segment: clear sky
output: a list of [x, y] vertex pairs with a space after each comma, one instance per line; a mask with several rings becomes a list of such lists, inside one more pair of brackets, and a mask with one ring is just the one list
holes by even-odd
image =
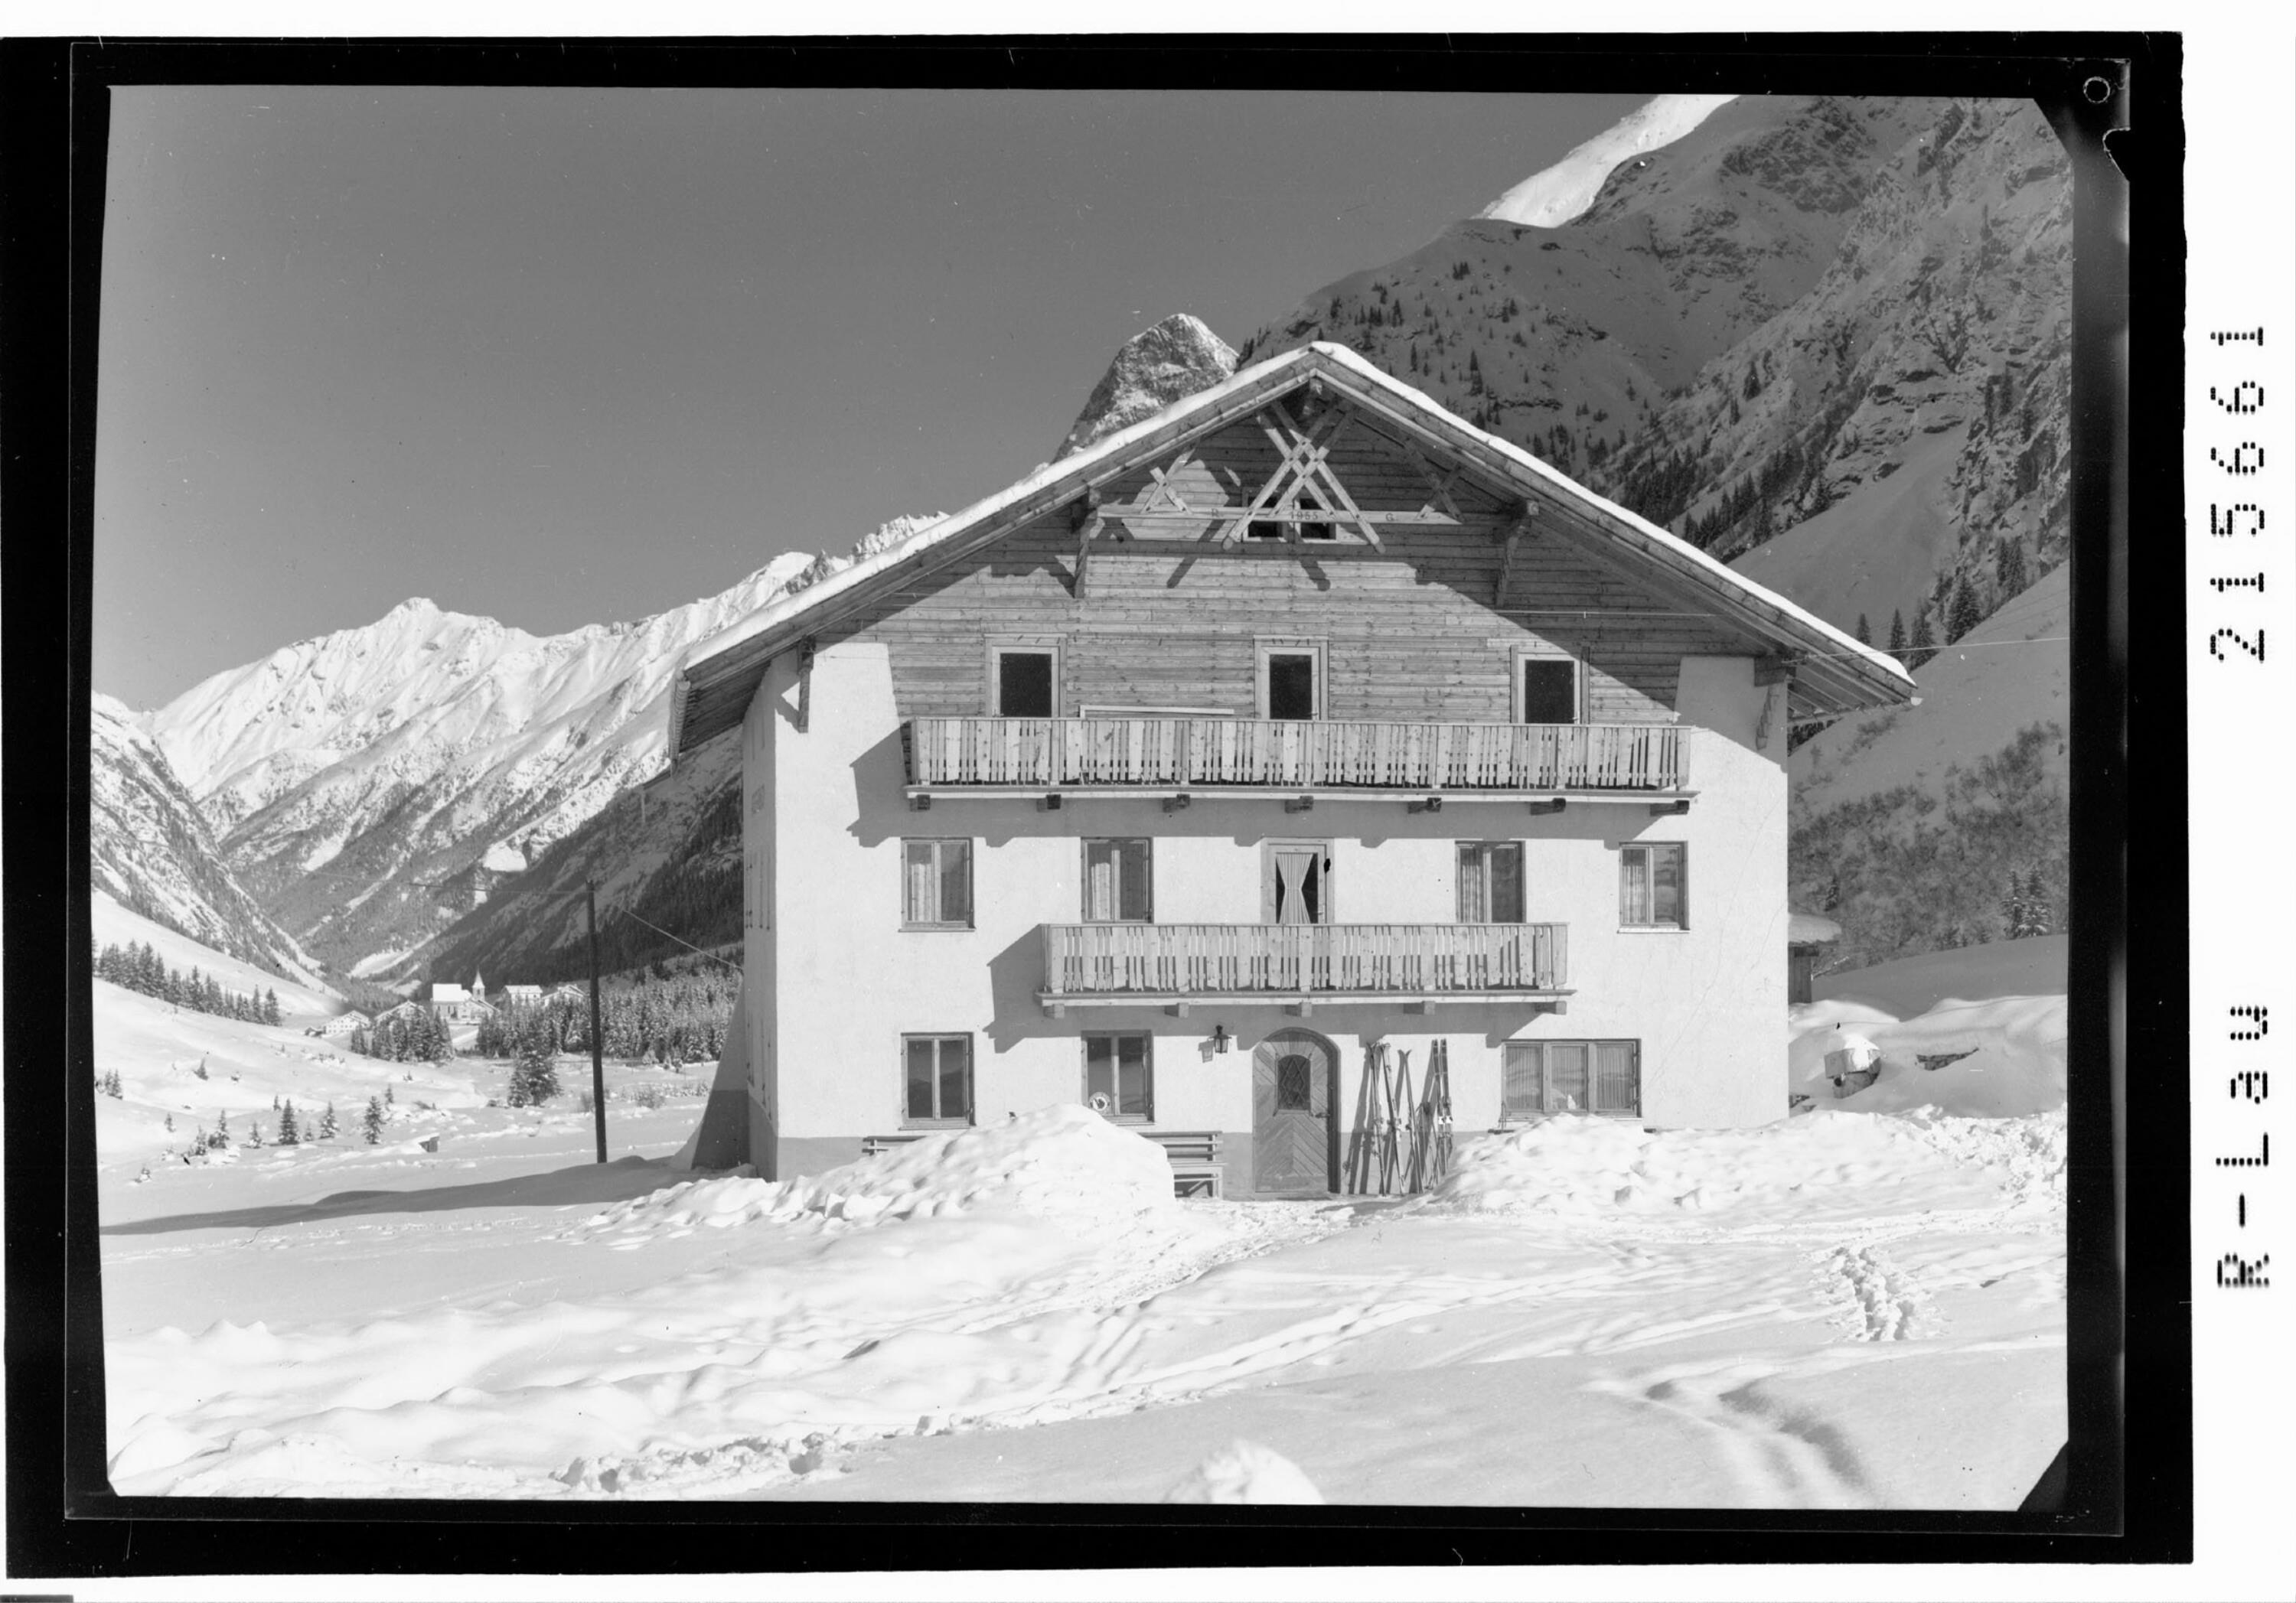
[[256, 87], [117, 90], [107, 191], [95, 514], [93, 683], [141, 708], [291, 642], [372, 621], [412, 594], [543, 634], [648, 615], [718, 591], [790, 549], [839, 551], [892, 516], [959, 509], [1047, 460], [1122, 339], [1176, 310], [1197, 314], [1234, 344], [1330, 280], [1412, 250], [1632, 110], [1638, 96]]

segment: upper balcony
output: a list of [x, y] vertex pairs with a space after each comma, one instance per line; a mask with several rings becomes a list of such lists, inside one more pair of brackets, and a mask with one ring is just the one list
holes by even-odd
[[1063, 795], [1162, 797], [1168, 809], [1197, 796], [1283, 797], [1296, 807], [1316, 798], [1404, 800], [1423, 811], [1443, 798], [1522, 799], [1549, 809], [1568, 800], [1644, 801], [1685, 809], [1690, 797], [1686, 732], [1681, 725], [1660, 723], [1570, 724], [1298, 721], [1163, 716], [1053, 718], [946, 717], [914, 719], [904, 725], [909, 796], [914, 807], [929, 806], [932, 797], [994, 796], [1056, 797]]

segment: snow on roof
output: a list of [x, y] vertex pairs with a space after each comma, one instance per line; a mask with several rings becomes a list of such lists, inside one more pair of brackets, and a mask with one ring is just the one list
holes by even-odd
[[774, 633], [933, 547], [953, 542], [1065, 479], [1079, 490], [1103, 469], [1178, 421], [1219, 411], [1225, 402], [1275, 389], [1293, 368], [1337, 368], [1460, 432], [1555, 495], [1590, 508], [1620, 526], [1615, 531], [1696, 570], [1691, 577], [1778, 610], [1799, 632], [1817, 636], [1828, 649], [1822, 655], [1856, 660], [1911, 691], [1915, 681], [1902, 664], [1717, 560], [1693, 544], [1578, 483], [1521, 448], [1460, 418], [1424, 392], [1403, 383], [1346, 347], [1317, 340], [1250, 366], [1063, 459], [1048, 463], [1003, 490], [916, 531], [907, 538], [810, 587], [770, 604], [692, 648], [675, 682], [668, 744], [674, 760], [686, 750], [685, 706], [697, 669], [757, 638]]
[[1842, 934], [1841, 926], [1835, 921], [1821, 916], [1799, 911], [1790, 911], [1788, 939], [1791, 945], [1838, 943]]

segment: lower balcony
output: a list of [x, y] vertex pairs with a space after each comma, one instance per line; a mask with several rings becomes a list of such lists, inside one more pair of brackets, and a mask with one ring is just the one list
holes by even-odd
[[1038, 998], [1046, 1013], [1059, 1017], [1070, 1007], [1161, 1005], [1184, 1014], [1195, 1004], [1280, 1003], [1305, 1014], [1319, 1002], [1387, 1002], [1418, 1010], [1431, 1003], [1545, 1002], [1560, 1011], [1568, 994], [1567, 926], [1560, 923], [1463, 924], [1095, 924], [1045, 925], [1045, 986]]

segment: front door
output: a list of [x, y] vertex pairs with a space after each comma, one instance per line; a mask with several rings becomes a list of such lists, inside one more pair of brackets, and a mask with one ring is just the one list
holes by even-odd
[[1330, 1115], [1334, 1100], [1337, 1054], [1328, 1042], [1311, 1032], [1290, 1028], [1270, 1036], [1254, 1050], [1253, 1186], [1259, 1194], [1324, 1195], [1333, 1188], [1336, 1140]]

